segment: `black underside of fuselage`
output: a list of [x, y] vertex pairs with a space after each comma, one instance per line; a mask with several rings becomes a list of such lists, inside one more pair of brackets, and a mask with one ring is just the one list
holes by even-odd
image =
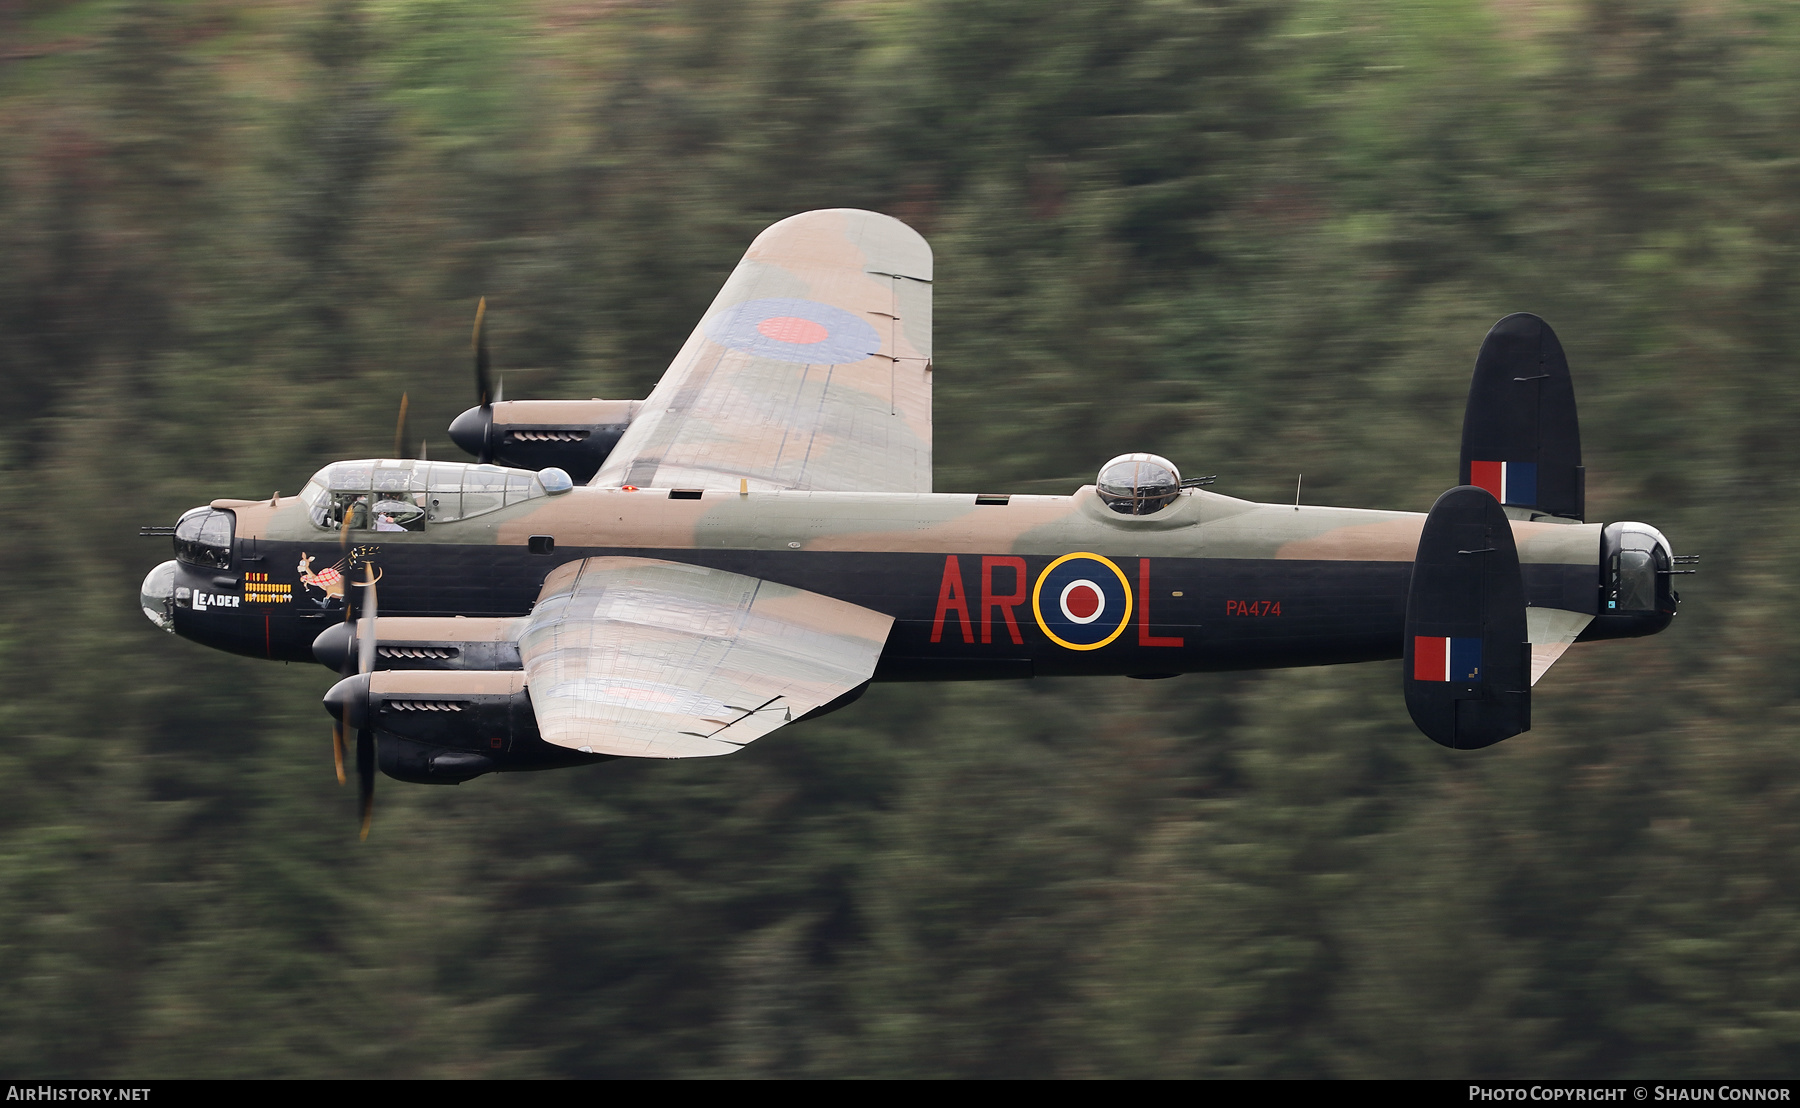
[[[1410, 562], [1113, 557], [1135, 594], [1132, 613], [1113, 641], [1095, 649], [1072, 649], [1054, 642], [1033, 618], [1030, 598], [1018, 599], [1054, 557], [1026, 556], [1022, 583], [1009, 555], [974, 554], [672, 549], [559, 548], [547, 556], [504, 545], [393, 544], [378, 553], [380, 613], [384, 616], [509, 617], [528, 614], [549, 571], [570, 561], [599, 556], [631, 556], [695, 564], [793, 586], [890, 614], [895, 620], [875, 680], [1003, 679], [1058, 675], [1145, 675], [1305, 666], [1399, 658]], [[342, 603], [294, 580], [302, 544], [253, 540], [242, 542], [229, 572], [182, 565], [180, 584], [218, 595], [242, 594], [246, 572], [293, 585], [284, 601], [175, 608], [175, 629], [181, 636], [223, 650], [256, 657], [311, 661], [313, 639], [343, 615]]]

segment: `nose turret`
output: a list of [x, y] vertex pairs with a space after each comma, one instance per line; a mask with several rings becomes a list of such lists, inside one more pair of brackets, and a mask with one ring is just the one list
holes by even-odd
[[[317, 632], [311, 624], [294, 625], [286, 604], [276, 605], [267, 572], [246, 570], [236, 535], [237, 516], [231, 509], [205, 506], [186, 511], [174, 527], [143, 528], [145, 534], [172, 536], [175, 559], [158, 564], [145, 577], [139, 591], [139, 608], [156, 627], [205, 646], [252, 657], [294, 659]], [[297, 631], [306, 636], [296, 644]], [[247, 564], [261, 566], [261, 558]]]

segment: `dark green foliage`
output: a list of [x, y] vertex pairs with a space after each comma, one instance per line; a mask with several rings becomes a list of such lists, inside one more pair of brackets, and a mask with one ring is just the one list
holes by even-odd
[[[1548, 4], [951, 0], [704, 0], [672, 4], [36, 3], [0, 5], [0, 682], [0, 1071], [13, 1076], [1791, 1076], [1800, 1065], [1800, 587], [1794, 579], [1800, 340], [1800, 19], [1782, 4], [1580, 0]], [[167, 550], [131, 534], [210, 497], [291, 492], [326, 459], [386, 452], [401, 391], [434, 455], [451, 453], [441, 429], [472, 397], [465, 346], [475, 297], [488, 295], [496, 365], [510, 396], [642, 396], [755, 232], [795, 210], [845, 205], [885, 209], [919, 226], [936, 246], [938, 488], [1074, 488], [1112, 453], [1158, 449], [1235, 495], [1332, 503], [1422, 509], [1452, 480], [1466, 374], [1486, 326], [1517, 309], [1546, 315], [1570, 351], [1586, 432], [1591, 516], [1649, 519], [1706, 560], [1677, 625], [1659, 639], [1578, 647], [1538, 686], [1535, 731], [1475, 755], [1438, 750], [1409, 726], [1392, 665], [1176, 680], [878, 687], [856, 706], [714, 762], [610, 765], [433, 790], [384, 782], [373, 839], [357, 844], [351, 795], [332, 784], [322, 670], [252, 664], [159, 636], [133, 609], [137, 581]]]

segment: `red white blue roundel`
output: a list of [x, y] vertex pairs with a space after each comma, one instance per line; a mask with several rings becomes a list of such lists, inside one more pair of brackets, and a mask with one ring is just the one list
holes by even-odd
[[875, 329], [860, 317], [829, 304], [800, 298], [768, 298], [744, 302], [714, 314], [703, 325], [708, 336], [718, 343], [760, 357], [803, 364], [838, 365], [859, 362], [881, 349], [881, 340]]
[[1109, 644], [1125, 629], [1132, 611], [1133, 597], [1124, 573], [1109, 559], [1090, 553], [1074, 553], [1057, 558], [1039, 575], [1032, 594], [1033, 613], [1040, 628], [1056, 644], [1072, 650], [1093, 650]]

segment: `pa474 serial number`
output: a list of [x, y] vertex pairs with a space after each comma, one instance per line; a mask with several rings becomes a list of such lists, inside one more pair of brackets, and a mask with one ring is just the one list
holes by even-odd
[[1226, 616], [1253, 616], [1258, 617], [1282, 615], [1281, 601], [1276, 600], [1226, 600], [1225, 605]]

